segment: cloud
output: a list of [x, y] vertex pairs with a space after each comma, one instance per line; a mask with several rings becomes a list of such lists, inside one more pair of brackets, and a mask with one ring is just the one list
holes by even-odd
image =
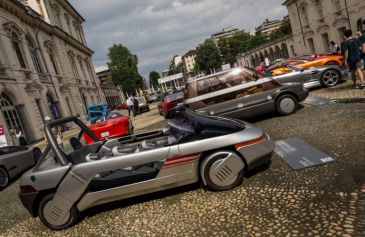
[[267, 0], [263, 1], [251, 0], [174, 0], [95, 0], [91, 1], [79, 0], [68, 0], [75, 7], [86, 20], [83, 26], [89, 47], [96, 52], [93, 57], [95, 66], [104, 65], [107, 61], [108, 48], [115, 43], [120, 43], [127, 47], [139, 57], [139, 70], [142, 75], [147, 75], [152, 69], [161, 72], [169, 66], [169, 62], [175, 54], [183, 54], [197, 46], [214, 33], [219, 32], [223, 27], [231, 26], [252, 31], [266, 19], [280, 19], [287, 14], [286, 8], [280, 5], [284, 0]]

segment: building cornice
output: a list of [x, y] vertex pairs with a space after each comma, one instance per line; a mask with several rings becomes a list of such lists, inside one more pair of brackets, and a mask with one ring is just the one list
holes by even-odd
[[29, 14], [29, 8], [20, 3], [16, 0], [0, 0], [0, 7], [4, 9], [19, 18], [23, 22], [32, 26], [35, 26], [46, 32], [51, 35], [55, 35], [62, 39], [67, 43], [84, 53], [90, 56], [94, 53], [91, 49], [84, 45], [57, 26], [53, 26], [46, 22], [41, 18], [34, 15]]
[[69, 0], [57, 0], [59, 4], [70, 12], [73, 16], [74, 17], [80, 22], [85, 22], [85, 20], [81, 15], [68, 1]]

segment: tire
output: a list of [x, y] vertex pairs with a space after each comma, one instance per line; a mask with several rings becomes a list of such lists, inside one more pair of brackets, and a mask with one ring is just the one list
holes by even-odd
[[75, 206], [71, 207], [70, 211], [64, 222], [64, 224], [59, 225], [55, 225], [49, 222], [45, 216], [45, 210], [50, 203], [53, 199], [55, 195], [56, 194], [47, 194], [40, 202], [38, 208], [38, 215], [42, 223], [46, 226], [52, 230], [60, 230], [68, 228], [74, 225], [77, 221], [79, 216], [79, 212], [76, 208]]
[[42, 155], [42, 152], [38, 149], [34, 149], [33, 152], [33, 156], [35, 164], [37, 163]]
[[[201, 173], [204, 177], [208, 188], [213, 191], [225, 191], [236, 187], [240, 185], [243, 181], [245, 164], [239, 156], [235, 153], [231, 151], [220, 151], [214, 153], [207, 157], [205, 161], [203, 161], [201, 168]], [[242, 163], [243, 167], [241, 171], [237, 175], [233, 175], [231, 179], [227, 180], [219, 181], [216, 177], [219, 172], [214, 169], [218, 167], [222, 160], [226, 158], [228, 154], [233, 154], [239, 158]], [[230, 169], [224, 169], [226, 170], [230, 171]], [[227, 166], [224, 167], [227, 168]]]
[[336, 61], [330, 61], [325, 64], [326, 65], [341, 65]]
[[288, 115], [296, 112], [298, 103], [297, 99], [292, 95], [290, 94], [286, 94], [279, 96], [276, 100], [275, 105], [276, 111], [281, 115]]
[[320, 82], [323, 87], [329, 87], [337, 85], [341, 80], [341, 76], [339, 72], [338, 71], [333, 69], [328, 69], [330, 70], [327, 70], [321, 75]]
[[8, 186], [10, 178], [8, 173], [5, 167], [0, 167], [0, 190], [2, 190], [6, 188]]

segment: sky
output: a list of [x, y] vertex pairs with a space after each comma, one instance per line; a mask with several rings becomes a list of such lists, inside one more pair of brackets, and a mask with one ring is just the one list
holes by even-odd
[[93, 60], [95, 67], [105, 65], [108, 60], [107, 54], [110, 47], [114, 44], [120, 43], [128, 48], [132, 53], [137, 55], [139, 60], [138, 68], [141, 75], [147, 78], [150, 71], [155, 70], [160, 73], [169, 67], [169, 63], [174, 55], [183, 55], [214, 34], [229, 26], [253, 32], [255, 28], [267, 18], [271, 20], [280, 19], [287, 14], [287, 8], [281, 5], [285, 0], [91, 0], [68, 0], [86, 20], [83, 26], [88, 46], [94, 51]]

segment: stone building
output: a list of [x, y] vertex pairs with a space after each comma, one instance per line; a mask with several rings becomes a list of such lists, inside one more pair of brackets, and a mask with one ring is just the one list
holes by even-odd
[[24, 0], [20, 1], [14, 0], [1, 0], [0, 5], [0, 123], [4, 127], [8, 144], [14, 144], [13, 132], [14, 128], [19, 127], [30, 143], [43, 139], [44, 116], [59, 118], [79, 113], [82, 117], [86, 116], [86, 106], [106, 100], [105, 99], [94, 71], [91, 59], [93, 51], [87, 47], [82, 27], [84, 19], [72, 6], [67, 0]]
[[296, 54], [294, 50], [294, 43], [293, 39], [291, 35], [290, 35], [266, 43], [258, 47], [245, 52], [237, 56], [237, 66], [245, 66], [249, 67], [254, 68], [266, 60], [264, 58], [268, 58], [270, 62], [280, 58], [286, 58], [294, 56]]
[[283, 21], [278, 20], [274, 20], [270, 21], [269, 19], [266, 19], [261, 25], [255, 28], [255, 34], [258, 35], [269, 36], [271, 33], [280, 28], [283, 22]]
[[364, 30], [363, 20], [365, 19], [365, 0], [287, 0], [282, 4], [287, 7], [292, 28], [294, 44], [294, 49], [297, 54], [318, 53], [325, 53], [329, 52], [329, 42], [333, 40], [339, 44], [342, 40], [342, 34], [345, 29], [351, 28], [354, 32], [358, 30]]
[[217, 46], [219, 39], [227, 37], [231, 37], [232, 36], [240, 31], [239, 29], [230, 27], [227, 27], [225, 28], [221, 31], [212, 35], [211, 37]]
[[184, 55], [183, 55], [182, 59], [183, 69], [185, 74], [188, 75], [191, 73], [194, 68], [196, 63], [195, 61], [196, 55], [196, 51], [194, 50], [190, 50]]
[[111, 73], [108, 67], [106, 66], [96, 67], [95, 70], [96, 74], [100, 82], [100, 85], [103, 92], [105, 96], [106, 102], [108, 104], [119, 104], [126, 100], [123, 92], [121, 88], [118, 86], [107, 84], [107, 80]]

